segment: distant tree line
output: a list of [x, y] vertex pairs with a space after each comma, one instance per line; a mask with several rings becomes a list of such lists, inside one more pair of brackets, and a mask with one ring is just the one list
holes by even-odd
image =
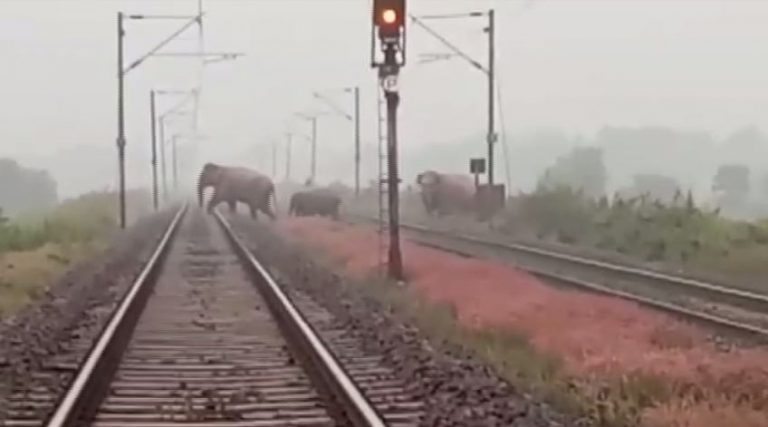
[[54, 207], [58, 201], [57, 190], [57, 184], [47, 171], [28, 168], [23, 167], [13, 159], [0, 158], [0, 215], [0, 219], [7, 215], [14, 215], [25, 212], [45, 210]]
[[[604, 149], [596, 146], [583, 146], [574, 148], [554, 161], [539, 178], [537, 188], [541, 190], [553, 190], [564, 187], [574, 190], [591, 199], [597, 199], [608, 195], [609, 179], [604, 159]], [[713, 203], [727, 212], [731, 211], [735, 212], [742, 211], [749, 207], [751, 200], [759, 199], [762, 191], [768, 197], [768, 174], [763, 175], [763, 179], [753, 186], [753, 174], [749, 165], [735, 162], [724, 162], [716, 166], [716, 170], [710, 177], [710, 188]], [[627, 199], [641, 196], [663, 203], [668, 204], [683, 193], [690, 192], [692, 188], [685, 188], [672, 176], [656, 173], [637, 173], [631, 176], [631, 184], [618, 189], [614, 195]]]

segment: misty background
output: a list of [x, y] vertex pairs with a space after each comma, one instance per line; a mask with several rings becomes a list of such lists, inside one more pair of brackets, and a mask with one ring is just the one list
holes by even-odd
[[[661, 174], [672, 178], [702, 201], [712, 200], [712, 180], [721, 164], [732, 163], [749, 166], [750, 196], [758, 212], [768, 197], [768, 117], [768, 55], [763, 55], [760, 42], [768, 38], [768, 2], [749, 1], [535, 0], [410, 0], [407, 5], [414, 15], [496, 9], [497, 18], [497, 70], [501, 101], [496, 126], [508, 149], [506, 166], [502, 143], [497, 144], [497, 180], [504, 182], [509, 167], [510, 193], [532, 190], [544, 170], [576, 146], [602, 147], [609, 192], [631, 185], [634, 174]], [[370, 0], [205, 0], [205, 51], [242, 51], [246, 56], [204, 68], [199, 130], [208, 138], [200, 141], [179, 140], [182, 180], [190, 184], [204, 161], [247, 165], [271, 174], [273, 142], [278, 142], [277, 179], [285, 178], [284, 133], [288, 129], [309, 135], [309, 124], [291, 117], [296, 112], [326, 110], [310, 93], [352, 86], [361, 86], [363, 184], [376, 177], [376, 77], [370, 66]], [[0, 158], [10, 158], [29, 168], [48, 171], [55, 181], [58, 198], [116, 186], [116, 13], [195, 14], [197, 0], [4, 0], [0, 4]], [[399, 141], [401, 172], [407, 185], [424, 169], [467, 173], [469, 157], [485, 156], [486, 76], [459, 59], [419, 64], [420, 53], [448, 52], [419, 27], [408, 23], [408, 63], [402, 72]], [[127, 182], [130, 188], [150, 185], [149, 90], [190, 88], [197, 82], [196, 59], [151, 58], [126, 77]], [[342, 117], [318, 118], [318, 181], [353, 183], [353, 126]], [[487, 56], [483, 19], [429, 22], [434, 28], [483, 64]], [[179, 22], [126, 22], [126, 64], [131, 62], [177, 28]], [[293, 139], [292, 179], [302, 181], [309, 175], [309, 142]], [[197, 40], [194, 29], [168, 47], [168, 51], [193, 51]], [[331, 98], [352, 113], [353, 103], [350, 95], [338, 92]], [[170, 107], [177, 99], [160, 97], [158, 113]]]

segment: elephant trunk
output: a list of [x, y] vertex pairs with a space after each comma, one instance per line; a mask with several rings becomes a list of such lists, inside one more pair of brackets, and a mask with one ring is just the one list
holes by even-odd
[[199, 179], [197, 192], [198, 194], [198, 203], [201, 208], [203, 205], [203, 198], [205, 189], [208, 185], [205, 179], [205, 175], [203, 174], [202, 173]]

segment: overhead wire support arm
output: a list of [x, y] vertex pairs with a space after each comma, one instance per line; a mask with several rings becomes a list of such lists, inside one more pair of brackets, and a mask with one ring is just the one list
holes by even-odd
[[154, 91], [158, 94], [165, 95], [189, 95], [190, 93], [195, 91], [195, 89], [184, 90], [182, 89], [162, 89], [160, 90], [156, 90]]
[[467, 12], [463, 13], [442, 14], [428, 15], [423, 15], [419, 17], [424, 20], [445, 19], [454, 19], [472, 17], [481, 17], [487, 14], [484, 12], [472, 12], [466, 13]]
[[167, 52], [163, 53], [156, 53], [152, 56], [159, 57], [181, 57], [185, 56], [194, 57], [216, 57], [222, 59], [233, 59], [240, 56], [244, 56], [244, 53], [235, 52], [231, 53], [209, 52]]
[[175, 105], [169, 109], [164, 112], [161, 116], [165, 116], [179, 111], [183, 107], [191, 100], [192, 100], [196, 91], [194, 89], [188, 92], [186, 97], [185, 97]]
[[144, 61], [148, 58], [156, 54], [160, 50], [182, 33], [195, 24], [199, 22], [202, 18], [203, 14], [200, 14], [191, 19], [180, 28], [158, 44], [152, 49], [144, 55], [139, 58], [132, 63], [129, 67], [123, 70], [124, 75], [140, 65]]
[[422, 55], [421, 53], [419, 63], [423, 64], [443, 60], [448, 60], [458, 55], [454, 53], [427, 53]]
[[464, 59], [471, 65], [484, 73], [489, 74], [489, 70], [480, 63], [469, 56], [456, 46], [423, 22], [421, 19], [413, 15], [409, 15], [414, 23], [415, 23], [421, 27], [451, 50], [458, 56]]
[[344, 117], [349, 121], [353, 121], [354, 119], [353, 117], [325, 96], [317, 92], [313, 92], [313, 96], [317, 99], [321, 101], [340, 115]]
[[198, 17], [194, 15], [155, 15], [135, 14], [126, 15], [128, 19], [137, 20], [141, 20], [145, 19], [148, 20], [152, 19], [167, 20], [183, 20], [194, 19]]

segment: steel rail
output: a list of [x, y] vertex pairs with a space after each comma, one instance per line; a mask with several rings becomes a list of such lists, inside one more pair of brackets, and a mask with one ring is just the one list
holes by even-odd
[[446, 236], [457, 239], [486, 246], [492, 246], [502, 249], [527, 253], [569, 262], [576, 264], [652, 280], [668, 282], [704, 291], [721, 294], [729, 297], [742, 299], [751, 302], [758, 302], [768, 306], [768, 295], [748, 291], [706, 282], [702, 280], [695, 279], [607, 262], [559, 252], [518, 243], [505, 243], [488, 240], [462, 234], [443, 232], [419, 225], [411, 224], [400, 224], [404, 228], [426, 233]]
[[[705, 312], [694, 310], [675, 304], [619, 290], [600, 284], [553, 272], [549, 270], [527, 266], [517, 266], [517, 268], [542, 278], [563, 283], [570, 286], [582, 288], [597, 293], [619, 298], [637, 303], [644, 306], [708, 323], [740, 333], [745, 333], [763, 339], [768, 339], [768, 329], [753, 325], [709, 314]], [[466, 257], [475, 257], [470, 252], [445, 247], [439, 244], [420, 242], [419, 243], [436, 249], [454, 253]], [[454, 237], [447, 233], [436, 232], [440, 237]]]
[[122, 300], [82, 363], [75, 378], [56, 406], [55, 410], [45, 424], [48, 427], [61, 427], [79, 425], [79, 418], [84, 411], [92, 410], [87, 406], [93, 403], [93, 397], [104, 378], [97, 376], [107, 364], [115, 361], [108, 356], [120, 350], [116, 347], [124, 343], [125, 329], [135, 326], [135, 322], [128, 324], [127, 320], [131, 318], [135, 321], [138, 316], [142, 303], [146, 301], [153, 280], [162, 264], [162, 260], [168, 252], [170, 244], [187, 209], [186, 203], [177, 212], [149, 260]]
[[[734, 298], [743, 302], [768, 306], [768, 297], [752, 292], [717, 285], [694, 279], [601, 261], [562, 253], [517, 243], [503, 243], [461, 234], [436, 230], [424, 226], [412, 224], [401, 224], [402, 228], [427, 235], [431, 235], [511, 252], [520, 252], [560, 261], [566, 261], [576, 265], [585, 266], [601, 270], [670, 284], [706, 292], [723, 297]], [[523, 265], [516, 265], [520, 269], [540, 277], [572, 286], [634, 302], [652, 308], [710, 324], [762, 339], [768, 339], [768, 329], [758, 326], [688, 308], [681, 305], [643, 296], [567, 275], [553, 272], [549, 270]], [[429, 242], [428, 246], [470, 257], [475, 257], [472, 253]], [[364, 216], [356, 216], [367, 221], [374, 221], [371, 217]]]
[[308, 357], [313, 366], [321, 376], [326, 386], [331, 387], [335, 397], [339, 398], [345, 414], [355, 427], [383, 427], [387, 425], [379, 413], [371, 404], [316, 333], [312, 327], [272, 277], [270, 273], [246, 247], [237, 236], [221, 213], [217, 210], [215, 215], [226, 236], [230, 241], [237, 254], [251, 273], [271, 309], [302, 347], [302, 355]]

